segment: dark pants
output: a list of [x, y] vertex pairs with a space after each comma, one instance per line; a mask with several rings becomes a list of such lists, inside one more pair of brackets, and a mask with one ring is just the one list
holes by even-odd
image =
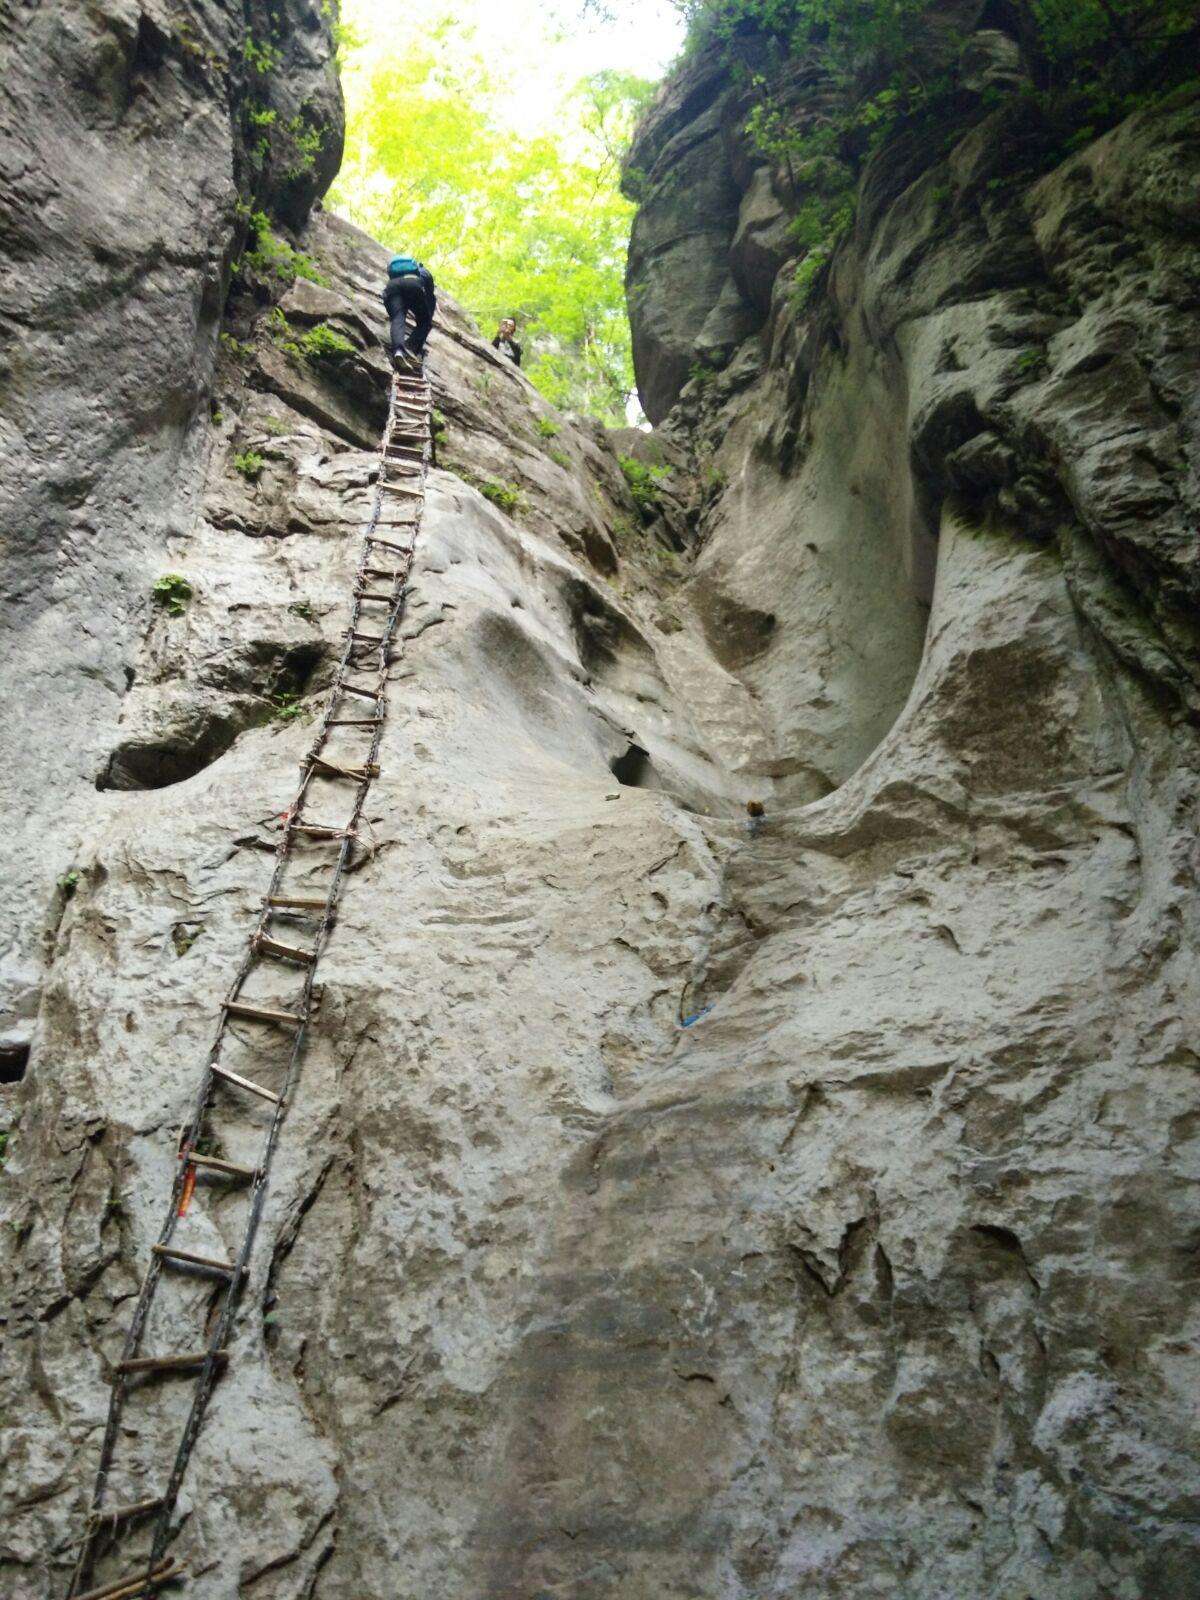
[[[391, 350], [393, 354], [408, 352], [418, 356], [422, 354], [432, 325], [433, 317], [425, 290], [419, 279], [400, 279], [397, 286], [401, 298], [393, 297], [390, 330]], [[415, 318], [415, 327], [409, 332], [406, 319], [410, 312]]]

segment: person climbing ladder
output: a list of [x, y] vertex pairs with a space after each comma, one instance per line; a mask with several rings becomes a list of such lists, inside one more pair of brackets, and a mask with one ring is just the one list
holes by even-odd
[[[382, 298], [390, 320], [390, 346], [393, 364], [398, 371], [420, 371], [421, 360], [437, 306], [434, 279], [428, 268], [411, 256], [398, 255], [392, 258], [388, 270], [388, 281], [383, 291]], [[416, 323], [410, 334], [407, 325], [407, 317], [410, 312]]]

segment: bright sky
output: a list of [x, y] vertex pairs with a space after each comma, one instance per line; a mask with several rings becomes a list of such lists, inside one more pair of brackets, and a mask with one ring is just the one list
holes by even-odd
[[684, 29], [678, 13], [668, 0], [606, 0], [612, 23], [583, 16], [583, 0], [458, 0], [454, 4], [434, 1], [415, 13], [396, 6], [396, 0], [343, 0], [342, 17], [364, 43], [364, 57], [376, 50], [393, 53], [416, 31], [427, 36], [436, 20], [447, 18], [472, 30], [482, 53], [494, 61], [511, 82], [510, 119], [515, 131], [532, 134], [552, 122], [563, 91], [588, 74], [607, 69], [624, 69], [653, 80], [661, 76], [681, 46]]

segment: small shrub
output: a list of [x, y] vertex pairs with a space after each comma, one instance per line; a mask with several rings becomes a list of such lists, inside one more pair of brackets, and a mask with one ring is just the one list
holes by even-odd
[[194, 595], [194, 591], [188, 580], [180, 573], [167, 573], [156, 580], [152, 587], [152, 592], [156, 601], [166, 609], [170, 616], [179, 616], [183, 614], [187, 604]]
[[316, 622], [315, 614], [310, 603], [302, 600], [289, 605], [288, 609], [292, 614], [309, 623]]
[[557, 464], [567, 469], [571, 464], [569, 455], [563, 450], [557, 448], [553, 448], [548, 452], [551, 459]]
[[355, 355], [355, 347], [351, 341], [327, 323], [319, 323], [302, 335], [299, 342], [306, 359], [313, 361]]
[[269, 127], [276, 121], [277, 113], [273, 108], [250, 106], [247, 110], [248, 120], [253, 127]]
[[688, 376], [689, 382], [703, 387], [712, 381], [717, 375], [717, 370], [704, 362], [698, 360], [690, 367]]
[[291, 148], [291, 158], [286, 169], [286, 177], [295, 179], [315, 169], [317, 158], [325, 145], [326, 131], [323, 127], [310, 125], [302, 115], [296, 115], [285, 125], [284, 130]]
[[561, 432], [560, 426], [547, 417], [539, 416], [536, 420], [536, 430], [540, 437], [548, 439], [555, 437]]
[[819, 274], [827, 262], [831, 253], [828, 248], [818, 247], [811, 250], [798, 264], [794, 278], [792, 295], [793, 303], [798, 310], [804, 310], [810, 302]]
[[233, 469], [249, 481], [257, 481], [265, 464], [264, 457], [253, 449], [249, 449], [234, 456], [232, 462]]
[[268, 322], [272, 334], [285, 352], [294, 358], [314, 363], [341, 358], [355, 354], [355, 347], [352, 342], [327, 323], [319, 323], [302, 333], [296, 334], [280, 307], [275, 306], [269, 315]]
[[323, 287], [329, 287], [329, 281], [319, 270], [311, 257], [295, 249], [272, 231], [268, 215], [260, 210], [250, 214], [250, 232], [255, 242], [234, 264], [234, 272], [241, 272], [248, 268], [266, 276], [272, 276], [289, 283], [299, 276]]
[[272, 696], [272, 703], [274, 707], [273, 720], [281, 722], [287, 722], [295, 720], [303, 716], [305, 709], [299, 695], [293, 692], [279, 692]]
[[523, 503], [523, 497], [519, 488], [512, 483], [487, 480], [478, 485], [481, 494], [491, 502], [510, 514], [516, 511]]
[[618, 460], [634, 501], [644, 518], [649, 519], [657, 512], [659, 500], [659, 488], [664, 479], [669, 476], [669, 469], [644, 463], [630, 456], [620, 456]]
[[248, 36], [243, 45], [243, 57], [251, 70], [264, 75], [273, 70], [282, 60], [282, 52], [270, 43], [257, 41]]
[[71, 869], [58, 879], [58, 887], [66, 900], [71, 899], [75, 893], [80, 880], [80, 872], [76, 869]]

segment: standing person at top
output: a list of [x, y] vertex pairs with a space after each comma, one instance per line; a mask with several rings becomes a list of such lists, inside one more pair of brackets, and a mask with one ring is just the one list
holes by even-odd
[[[383, 291], [382, 298], [390, 320], [390, 345], [393, 363], [397, 370], [419, 371], [422, 357], [437, 306], [434, 278], [428, 269], [413, 257], [399, 255], [392, 258], [388, 270], [388, 281]], [[407, 317], [411, 313], [416, 324], [410, 334], [407, 327]]]
[[521, 367], [523, 350], [522, 346], [515, 340], [516, 322], [514, 318], [509, 317], [501, 320], [497, 334], [492, 342], [494, 348], [498, 350], [517, 366]]

